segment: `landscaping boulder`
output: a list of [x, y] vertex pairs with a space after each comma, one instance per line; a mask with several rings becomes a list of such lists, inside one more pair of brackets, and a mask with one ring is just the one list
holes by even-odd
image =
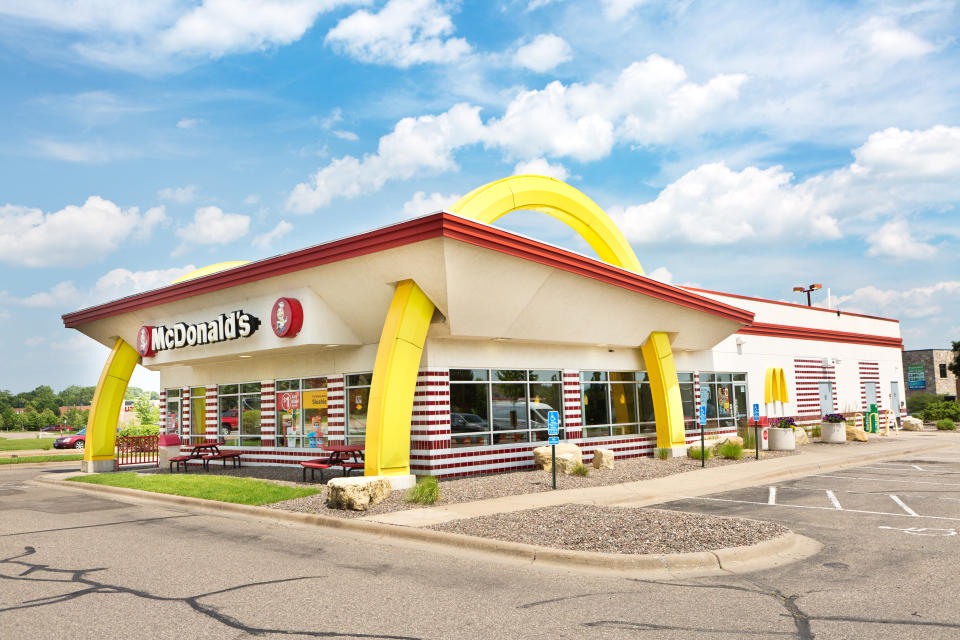
[[719, 449], [719, 447], [725, 444], [730, 443], [738, 445], [741, 447], [744, 447], [744, 439], [739, 436], [726, 436], [717, 441], [713, 448]]
[[557, 472], [566, 475], [572, 475], [574, 467], [583, 463], [574, 454], [570, 453], [559, 454], [558, 452], [556, 459]]
[[[542, 469], [548, 471], [552, 471], [551, 454], [551, 446], [542, 446], [534, 449], [533, 452], [535, 465], [538, 469]], [[563, 455], [568, 454], [573, 456], [576, 463], [582, 463], [582, 454], [581, 450], [577, 445], [570, 443], [562, 442], [556, 446], [556, 454], [558, 459]]]
[[335, 478], [330, 480], [327, 485], [327, 506], [331, 508], [351, 510], [364, 510], [385, 500], [391, 494], [391, 484], [389, 478], [378, 476], [373, 477], [355, 477]]
[[865, 429], [848, 424], [846, 426], [846, 439], [850, 441], [868, 442], [868, 437], [864, 430]]
[[923, 421], [918, 418], [912, 416], [908, 416], [901, 419], [901, 429], [908, 431], [923, 431]]
[[613, 450], [603, 449], [596, 449], [593, 454], [592, 465], [595, 469], [613, 469], [615, 456]]
[[806, 432], [803, 428], [799, 427], [793, 431], [794, 433], [796, 445], [800, 445], [809, 444], [810, 440]]

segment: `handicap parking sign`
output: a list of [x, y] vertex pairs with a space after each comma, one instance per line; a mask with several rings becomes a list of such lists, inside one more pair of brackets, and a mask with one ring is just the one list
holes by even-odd
[[759, 422], [759, 404], [755, 403], [753, 405], [753, 418], [755, 423]]
[[705, 425], [706, 421], [706, 406], [702, 404], [699, 408], [699, 425]]
[[[552, 441], [554, 436], [559, 436], [559, 412], [554, 410], [547, 413], [548, 436], [550, 436]], [[557, 443], [551, 442], [552, 445]]]
[[559, 437], [557, 436], [550, 436], [548, 439], [548, 444], [551, 445], [555, 445], [559, 444]]

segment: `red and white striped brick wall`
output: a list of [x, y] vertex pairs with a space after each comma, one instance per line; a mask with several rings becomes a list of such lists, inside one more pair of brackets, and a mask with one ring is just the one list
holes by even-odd
[[260, 405], [261, 415], [261, 438], [262, 446], [267, 447], [273, 447], [275, 444], [276, 422], [276, 415], [275, 406], [276, 402], [275, 387], [275, 382], [272, 380], [265, 380], [260, 382], [261, 396]]
[[[837, 404], [837, 390], [835, 366], [831, 364], [824, 364], [823, 359], [809, 358], [794, 358], [795, 389], [795, 403], [797, 415], [797, 422], [801, 424], [820, 423], [823, 415], [838, 411]], [[829, 407], [820, 407], [819, 390], [820, 382], [830, 382], [833, 404]]]
[[450, 400], [450, 381], [448, 369], [429, 368], [419, 371], [415, 390], [411, 424], [411, 472], [423, 475], [432, 475], [436, 451], [451, 451]]
[[191, 444], [190, 433], [192, 421], [191, 416], [190, 389], [191, 388], [187, 387], [180, 390], [181, 435], [181, 442], [185, 444]]
[[580, 375], [578, 370], [564, 370], [562, 375], [563, 383], [563, 423], [567, 439], [581, 438], [582, 434], [582, 413], [580, 383]]
[[166, 418], [167, 414], [166, 395], [166, 390], [162, 389], [159, 393], [159, 403], [160, 409], [158, 421], [159, 431], [160, 434], [166, 434]]
[[206, 386], [205, 391], [205, 439], [216, 441], [219, 439], [218, 397], [217, 392], [217, 385]]
[[341, 444], [345, 442], [345, 401], [344, 376], [327, 376], [327, 412], [328, 418], [327, 441], [333, 444]]
[[859, 369], [860, 390], [861, 398], [861, 411], [868, 411], [865, 383], [871, 382], [875, 384], [878, 411], [884, 409], [883, 399], [884, 395], [880, 390], [879, 365], [877, 362], [866, 362], [862, 361], [858, 363]]

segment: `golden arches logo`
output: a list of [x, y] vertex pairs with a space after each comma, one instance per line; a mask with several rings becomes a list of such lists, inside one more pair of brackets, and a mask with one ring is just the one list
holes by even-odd
[[765, 403], [769, 403], [778, 402], [785, 403], [789, 402], [785, 372], [782, 368], [770, 367], [766, 369], [765, 375], [764, 394]]

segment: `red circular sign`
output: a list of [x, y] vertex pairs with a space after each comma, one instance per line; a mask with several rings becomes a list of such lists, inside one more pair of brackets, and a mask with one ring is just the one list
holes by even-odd
[[144, 357], [151, 357], [155, 355], [152, 343], [152, 326], [142, 326], [138, 332], [136, 343], [136, 347], [139, 354]]
[[276, 336], [284, 338], [292, 338], [296, 336], [302, 328], [303, 320], [303, 312], [301, 304], [297, 299], [291, 298], [279, 298], [274, 305], [271, 314], [271, 325]]

